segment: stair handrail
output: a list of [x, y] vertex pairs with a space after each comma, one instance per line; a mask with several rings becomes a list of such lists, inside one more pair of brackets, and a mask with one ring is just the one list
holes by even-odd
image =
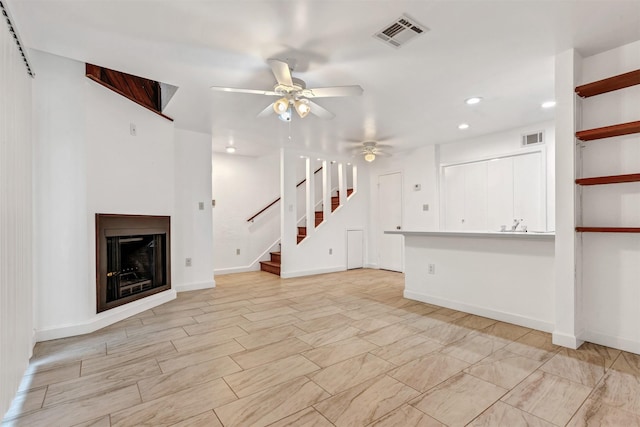
[[[259, 211], [248, 219], [247, 218], [247, 222], [253, 222], [255, 218], [256, 218], [271, 207], [281, 200], [281, 197], [279, 197]], [[306, 178], [305, 178], [296, 185], [296, 188], [300, 186], [304, 183], [306, 182]], [[314, 175], [316, 174], [324, 168], [321, 166], [312, 174]]]

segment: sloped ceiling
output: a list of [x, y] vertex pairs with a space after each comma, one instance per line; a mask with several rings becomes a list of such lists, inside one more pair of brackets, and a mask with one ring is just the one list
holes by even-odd
[[[384, 138], [399, 152], [424, 145], [454, 141], [553, 118], [553, 110], [540, 109], [541, 102], [554, 98], [553, 68], [555, 54], [573, 47], [586, 56], [640, 39], [640, 1], [495, 1], [259, 0], [163, 1], [99, 0], [9, 0], [9, 5], [26, 46], [175, 85], [180, 88], [164, 112], [175, 119], [176, 127], [211, 134], [214, 150], [220, 151], [232, 141], [243, 155], [261, 155], [285, 145], [338, 154], [347, 152], [354, 146], [345, 141]], [[358, 84], [365, 88], [363, 97], [323, 99], [317, 102], [337, 115], [328, 122], [312, 116], [283, 124], [273, 116], [261, 119], [254, 117], [274, 99], [262, 96], [209, 91], [211, 85], [272, 90], [275, 81], [265, 61], [270, 57], [294, 62], [294, 74], [312, 87]], [[405, 12], [431, 30], [397, 50], [376, 40], [372, 35]], [[472, 107], [463, 104], [469, 96], [482, 96], [484, 102]], [[471, 124], [465, 132], [456, 128], [462, 121]]]

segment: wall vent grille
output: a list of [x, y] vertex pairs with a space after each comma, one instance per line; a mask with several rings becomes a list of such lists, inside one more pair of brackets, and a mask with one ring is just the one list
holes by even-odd
[[374, 34], [375, 38], [397, 49], [416, 37], [430, 30], [405, 14]]
[[532, 145], [543, 144], [544, 142], [544, 131], [539, 131], [534, 133], [526, 134], [522, 135], [521, 141], [521, 145], [524, 146], [528, 146]]

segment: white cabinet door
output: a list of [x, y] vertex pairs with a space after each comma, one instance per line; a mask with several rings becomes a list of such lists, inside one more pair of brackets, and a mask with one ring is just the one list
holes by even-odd
[[544, 218], [543, 205], [542, 170], [541, 172], [542, 158], [540, 151], [524, 155], [513, 157], [514, 167], [513, 179], [514, 209], [514, 218], [523, 219], [522, 224], [527, 226], [529, 230], [544, 230], [546, 226]]
[[465, 213], [464, 209], [465, 189], [465, 165], [459, 165], [455, 166], [449, 166], [444, 168], [444, 181], [445, 207], [444, 224], [446, 230], [463, 230]]
[[487, 162], [478, 162], [465, 165], [465, 206], [464, 210], [465, 214], [465, 218], [464, 229], [470, 231], [483, 231], [487, 230]]
[[364, 234], [362, 230], [347, 230], [347, 269], [353, 269], [362, 268], [363, 266], [364, 253], [363, 252], [363, 238]]
[[488, 162], [487, 167], [487, 192], [488, 202], [487, 201], [488, 210], [487, 227], [489, 231], [495, 231], [500, 230], [500, 226], [504, 225], [508, 228], [511, 226], [514, 218], [513, 205], [513, 189], [514, 185], [513, 176], [513, 157], [494, 159]]
[[485, 162], [480, 162], [450, 166], [444, 168], [445, 216], [445, 230], [464, 230], [471, 231], [486, 230], [487, 216], [487, 167]]

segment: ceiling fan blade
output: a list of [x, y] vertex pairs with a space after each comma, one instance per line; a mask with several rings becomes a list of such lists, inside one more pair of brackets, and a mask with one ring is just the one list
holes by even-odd
[[380, 144], [378, 144], [374, 147], [381, 150], [384, 150], [392, 148], [392, 146], [390, 145]]
[[279, 94], [273, 91], [258, 90], [248, 89], [233, 88], [225, 87], [219, 87], [213, 86], [209, 88], [214, 91], [228, 92], [237, 93], [241, 93], [254, 94], [272, 96], [280, 96]]
[[268, 62], [276, 79], [279, 84], [287, 86], [293, 86], [293, 83], [290, 69], [288, 63], [278, 60], [274, 59], [270, 59], [266, 62]]
[[384, 152], [374, 151], [374, 153], [376, 156], [385, 157], [391, 157], [392, 155], [388, 153]]
[[257, 117], [260, 118], [266, 117], [272, 114], [275, 114], [275, 112], [273, 108], [274, 103], [272, 103], [269, 105], [258, 114]]
[[311, 108], [311, 113], [323, 119], [331, 119], [335, 117], [335, 115], [327, 110], [316, 103], [309, 101], [309, 104]]
[[353, 85], [351, 86], [339, 86], [320, 88], [306, 89], [304, 92], [304, 96], [311, 98], [332, 97], [357, 96], [362, 95], [364, 89], [358, 85]]

